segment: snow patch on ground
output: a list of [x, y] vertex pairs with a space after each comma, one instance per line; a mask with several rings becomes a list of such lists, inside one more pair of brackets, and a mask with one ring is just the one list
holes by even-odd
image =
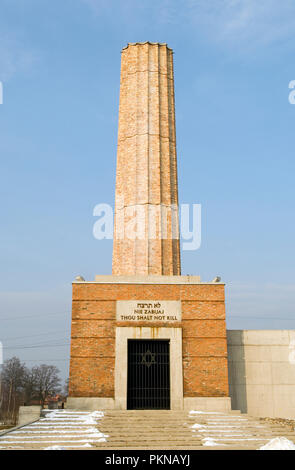
[[284, 437], [275, 438], [271, 440], [266, 444], [267, 438], [270, 439], [271, 434], [269, 429], [258, 422], [245, 416], [226, 415], [218, 412], [207, 412], [195, 410], [190, 410], [189, 417], [194, 421], [200, 421], [190, 426], [194, 437], [199, 437], [202, 441], [203, 446], [223, 446], [227, 445], [248, 447], [252, 446], [255, 448], [259, 447], [259, 450], [295, 450], [295, 444]]
[[295, 444], [291, 441], [284, 437], [278, 437], [271, 440], [266, 444], [258, 449], [259, 450], [295, 450]]
[[0, 446], [0, 450], [5, 450], [9, 449], [18, 450], [16, 449], [20, 450], [23, 450], [24, 448], [25, 447], [17, 446], [6, 446], [4, 447]]
[[66, 450], [68, 448], [90, 448], [92, 447], [91, 444], [87, 443], [85, 445], [77, 446], [57, 446], [59, 445], [46, 447], [42, 450]]
[[[81, 412], [62, 410], [48, 411], [43, 418], [36, 422], [24, 427], [20, 430], [16, 430], [0, 438], [0, 449], [7, 448], [16, 448], [20, 444], [51, 444], [44, 448], [44, 450], [63, 450], [69, 448], [75, 448], [92, 447], [91, 443], [100, 442], [106, 442], [109, 436], [99, 431], [97, 425], [104, 415], [103, 411]], [[2, 447], [4, 445], [8, 446]]]
[[43, 427], [38, 430], [32, 430], [31, 428], [24, 430], [16, 431], [15, 430], [13, 434], [43, 434], [41, 433], [50, 434], [63, 434], [74, 435], [74, 436], [78, 433], [80, 434], [95, 435], [98, 437], [104, 437], [104, 434], [99, 432], [95, 427], [84, 428], [80, 428], [80, 429], [76, 427], [71, 428], [71, 430], [64, 430], [64, 428], [63, 427], [59, 429], [58, 429], [54, 426], [50, 427], [47, 427], [48, 430], [43, 430]]
[[226, 445], [224, 444], [220, 444], [216, 442], [213, 438], [206, 438], [202, 440], [203, 444], [203, 446], [211, 446]]
[[53, 446], [50, 446], [43, 449], [44, 450], [65, 450], [65, 448], [57, 445]]
[[[1, 441], [1, 444], [11, 444], [14, 442], [16, 442], [18, 444], [22, 444], [33, 443], [31, 444], [38, 443], [52, 443], [56, 444], [65, 442], [66, 443], [85, 443], [96, 442], [95, 440], [83, 439], [75, 439], [70, 441], [68, 440], [58, 439], [60, 440], [35, 440], [35, 439], [31, 441], [11, 441], [13, 440], [7, 441]], [[101, 438], [100, 440], [99, 438], [98, 442], [102, 442]]]
[[191, 428], [194, 429], [202, 429], [207, 427], [205, 425], [201, 425], [201, 424], [196, 423], [192, 425]]

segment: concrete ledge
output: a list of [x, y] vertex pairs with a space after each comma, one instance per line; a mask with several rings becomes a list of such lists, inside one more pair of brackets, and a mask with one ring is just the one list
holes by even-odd
[[108, 410], [115, 408], [115, 402], [113, 398], [93, 397], [68, 397], [66, 404], [66, 409], [75, 409], [83, 411]]
[[[231, 411], [231, 397], [189, 397], [183, 399], [184, 410], [214, 411], [227, 412]], [[66, 409], [74, 409], [82, 411], [109, 410], [115, 409], [115, 400], [112, 398], [88, 397], [68, 397], [66, 405]], [[182, 409], [182, 403], [175, 409]]]
[[122, 276], [118, 275], [95, 275], [95, 283], [114, 283], [118, 284], [122, 283], [135, 284], [200, 284], [201, 280], [200, 276], [167, 276], [163, 275], [159, 276], [155, 275], [151, 275], [147, 276], [143, 275], [132, 275], [128, 276], [126, 275]]
[[18, 425], [22, 426], [23, 425], [27, 424], [35, 420], [40, 418], [41, 414], [41, 406], [20, 406], [19, 409], [19, 414]]
[[189, 397], [184, 399], [184, 410], [212, 411], [226, 412], [227, 414], [231, 409], [231, 397]]

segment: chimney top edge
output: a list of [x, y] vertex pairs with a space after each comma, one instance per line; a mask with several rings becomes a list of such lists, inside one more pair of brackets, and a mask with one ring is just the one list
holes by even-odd
[[129, 46], [143, 45], [147, 44], [151, 45], [166, 46], [168, 50], [172, 51], [173, 52], [172, 48], [171, 48], [165, 43], [156, 42], [144, 41], [146, 42], [142, 42], [128, 43], [127, 46], [126, 46], [122, 48], [122, 52], [127, 49], [128, 49]]

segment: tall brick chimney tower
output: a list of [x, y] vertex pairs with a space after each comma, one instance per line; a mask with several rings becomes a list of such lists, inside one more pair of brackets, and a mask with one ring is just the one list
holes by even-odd
[[115, 221], [112, 275], [96, 275], [93, 282], [77, 276], [73, 284], [70, 376], [67, 408], [77, 410], [105, 410], [106, 418], [116, 416], [120, 420], [125, 419], [122, 410], [190, 410], [229, 412], [231, 405], [229, 394], [226, 323], [225, 318], [224, 284], [215, 281], [201, 282], [200, 276], [183, 276], [180, 272], [178, 202], [174, 99], [173, 54], [166, 44], [150, 43], [128, 44], [122, 52], [116, 191]]
[[122, 50], [120, 92], [118, 143], [117, 161], [115, 215], [113, 255], [113, 275], [180, 275], [180, 261], [177, 172], [173, 67], [173, 51], [165, 44], [147, 42], [130, 44]]

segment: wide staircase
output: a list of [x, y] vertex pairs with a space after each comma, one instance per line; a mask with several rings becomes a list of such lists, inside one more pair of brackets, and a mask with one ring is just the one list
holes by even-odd
[[256, 449], [277, 437], [284, 437], [295, 443], [295, 432], [289, 430], [282, 426], [267, 424], [256, 418], [233, 411], [229, 413], [205, 412], [161, 411], [108, 411], [101, 422], [100, 430], [109, 436], [106, 442], [98, 446], [108, 449], [161, 449], [165, 450], [174, 449], [197, 449], [201, 450], [224, 449]]
[[51, 449], [80, 449], [97, 450], [101, 449], [116, 450], [131, 449], [135, 450], [178, 449], [192, 450], [239, 449], [257, 449], [274, 438], [283, 437], [295, 443], [295, 432], [285, 426], [267, 423], [258, 419], [236, 412], [225, 413], [193, 411], [189, 412], [177, 411], [104, 411], [87, 412], [64, 410], [57, 410], [46, 413], [37, 421], [0, 436], [0, 449]]

